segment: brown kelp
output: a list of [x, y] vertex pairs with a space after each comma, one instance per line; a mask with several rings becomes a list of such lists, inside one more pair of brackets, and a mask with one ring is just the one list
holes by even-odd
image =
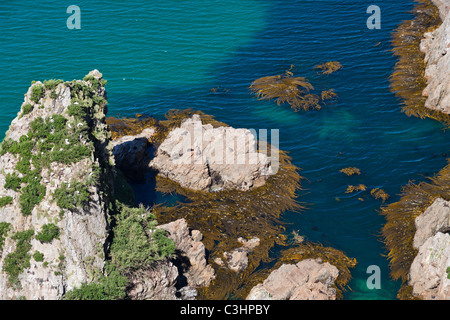
[[106, 122], [110, 129], [111, 133], [111, 138], [114, 140], [120, 137], [127, 135], [135, 135], [141, 133], [143, 129], [150, 127], [154, 127], [158, 122], [158, 120], [152, 117], [148, 117], [138, 114], [137, 114], [135, 118], [127, 118], [107, 117]]
[[[279, 150], [279, 169], [276, 175], [270, 176], [263, 186], [247, 191], [241, 191], [223, 190], [211, 193], [191, 190], [182, 188], [178, 183], [156, 175], [156, 191], [166, 194], [173, 194], [178, 196], [181, 200], [175, 205], [158, 204], [153, 207], [153, 212], [157, 218], [159, 223], [165, 223], [181, 218], [185, 218], [190, 228], [200, 230], [204, 236], [203, 241], [208, 254], [207, 261], [215, 267], [216, 277], [208, 288], [199, 289], [200, 299], [223, 299], [238, 295], [237, 289], [246, 283], [248, 278], [261, 263], [271, 261], [277, 257], [270, 257], [271, 250], [276, 246], [288, 248], [290, 244], [285, 233], [285, 226], [281, 218], [283, 211], [299, 212], [304, 208], [297, 200], [297, 193], [300, 189], [300, 183], [302, 179], [296, 166], [292, 164], [291, 159], [287, 153]], [[179, 126], [182, 120], [195, 114], [199, 114], [203, 123], [218, 127], [227, 125], [216, 120], [211, 116], [199, 111], [189, 110], [172, 110], [165, 115], [165, 120], [149, 122], [156, 128], [156, 135], [151, 139], [156, 148], [165, 138], [171, 129]], [[243, 245], [238, 240], [239, 236], [245, 239], [256, 237], [260, 238], [260, 244], [248, 254], [248, 268], [238, 273], [214, 263], [215, 258], [225, 259], [223, 254]], [[124, 123], [139, 127], [139, 122], [133, 121], [125, 121]], [[120, 133], [128, 133], [121, 126]]]
[[302, 77], [294, 77], [291, 71], [287, 71], [282, 75], [268, 76], [257, 79], [251, 84], [250, 89], [260, 100], [276, 100], [278, 105], [287, 103], [296, 111], [301, 110], [320, 109], [319, 100], [319, 96], [308, 94], [309, 90], [314, 90], [314, 88], [306, 78]]
[[351, 176], [356, 174], [357, 175], [361, 175], [361, 172], [359, 168], [353, 167], [348, 167], [340, 170], [339, 172], [346, 174], [347, 176]]
[[315, 66], [314, 69], [318, 69], [320, 74], [330, 74], [335, 72], [343, 68], [342, 64], [338, 61], [329, 61]]
[[417, 254], [417, 250], [413, 247], [413, 241], [416, 230], [415, 225], [415, 218], [421, 214], [439, 197], [450, 201], [450, 163], [436, 175], [427, 181], [417, 184], [411, 183], [403, 188], [400, 200], [385, 207], [382, 207], [381, 212], [386, 217], [386, 223], [382, 230], [382, 235], [388, 251], [387, 257], [389, 259], [392, 278], [396, 280], [402, 280], [402, 287], [397, 296], [401, 299], [412, 299], [411, 290], [407, 284], [410, 267], [414, 259]]
[[367, 186], [363, 184], [360, 184], [355, 186], [353, 185], [349, 185], [346, 190], [346, 193], [351, 193], [359, 191], [366, 191], [367, 187]]
[[450, 115], [442, 113], [436, 110], [432, 110], [424, 106], [426, 99], [422, 94], [427, 84], [424, 76], [426, 64], [424, 60], [425, 54], [420, 51], [420, 43], [423, 38], [424, 33], [429, 32], [437, 28], [442, 22], [439, 16], [438, 9], [432, 4], [430, 0], [418, 0], [412, 12], [415, 18], [403, 22], [393, 33], [392, 37], [393, 53], [398, 60], [395, 66], [394, 71], [390, 77], [390, 86], [392, 91], [403, 100], [404, 105], [402, 111], [409, 116], [413, 116], [421, 118], [429, 118], [437, 120], [448, 126], [450, 123]]
[[321, 92], [321, 98], [323, 102], [327, 101], [328, 100], [336, 99], [338, 96], [335, 91], [334, 89], [328, 89], [330, 90], [325, 90]]
[[386, 191], [380, 188], [373, 188], [370, 193], [376, 199], [381, 199], [384, 204], [390, 197], [389, 194], [386, 193]]

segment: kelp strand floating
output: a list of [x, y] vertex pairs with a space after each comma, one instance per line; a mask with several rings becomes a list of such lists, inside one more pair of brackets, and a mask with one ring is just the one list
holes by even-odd
[[260, 100], [275, 100], [279, 106], [286, 103], [290, 105], [295, 112], [302, 110], [306, 111], [311, 110], [318, 110], [322, 108], [322, 105], [325, 105], [327, 100], [331, 100], [337, 98], [337, 95], [333, 89], [326, 90], [322, 91], [320, 95], [309, 92], [315, 88], [305, 77], [294, 77], [293, 73], [288, 69], [284, 74], [279, 75], [262, 77], [253, 81], [250, 87], [251, 92]]
[[343, 68], [342, 64], [338, 61], [329, 61], [315, 66], [314, 69], [318, 69], [319, 71], [319, 73], [328, 75], [329, 74], [333, 73]]

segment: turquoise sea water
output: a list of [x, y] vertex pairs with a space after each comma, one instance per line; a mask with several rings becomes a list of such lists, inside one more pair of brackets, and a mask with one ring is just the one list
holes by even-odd
[[[368, 192], [344, 194], [348, 184], [365, 183], [369, 189], [382, 186], [391, 196], [390, 202], [397, 200], [402, 187], [411, 180], [422, 181], [446, 165], [445, 154], [450, 154], [449, 134], [435, 121], [409, 118], [400, 111], [401, 103], [389, 90], [389, 78], [395, 62], [389, 41], [391, 31], [403, 20], [412, 18], [408, 12], [414, 4], [411, 0], [385, 0], [379, 3], [382, 13], [381, 30], [367, 30], [367, 7], [375, 1], [213, 0], [139, 1], [78, 1], [74, 3], [59, 1], [28, 1], [0, 2], [0, 69], [4, 71], [0, 81], [0, 132], [4, 133], [19, 110], [23, 97], [32, 80], [59, 78], [69, 80], [81, 78], [94, 68], [99, 69], [108, 81], [109, 115], [131, 116], [139, 112], [160, 117], [171, 108], [195, 108], [212, 115], [234, 127], [280, 130], [280, 147], [289, 152], [305, 178], [300, 199], [309, 208], [301, 214], [285, 213], [284, 220], [289, 223], [288, 231], [297, 230], [308, 238], [344, 251], [359, 262], [350, 285], [353, 290], [345, 293], [344, 299], [394, 299], [400, 283], [390, 280], [386, 253], [378, 235], [385, 219], [377, 213], [381, 203], [373, 199]], [[282, 73], [294, 64], [294, 75], [307, 77], [318, 90], [334, 88], [340, 98], [319, 111], [294, 113], [288, 106], [278, 106], [272, 102], [256, 100], [247, 89], [255, 78]], [[338, 59], [345, 68], [329, 76], [319, 75], [312, 69], [317, 63]], [[70, 30], [66, 28], [67, 8], [72, 3], [81, 8], [81, 30]], [[382, 282], [380, 290], [368, 290], [366, 267], [377, 264], [381, 269]], [[349, 166], [361, 168], [362, 176], [347, 177], [338, 171]], [[222, 88], [215, 93], [210, 90], [216, 87]]]

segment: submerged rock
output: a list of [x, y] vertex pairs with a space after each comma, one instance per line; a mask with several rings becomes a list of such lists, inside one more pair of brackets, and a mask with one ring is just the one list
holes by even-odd
[[234, 189], [246, 191], [264, 184], [266, 180], [272, 172], [270, 159], [264, 154], [257, 151], [257, 140], [250, 130], [227, 127], [214, 128], [211, 124], [203, 125], [199, 115], [193, 115], [192, 118], [185, 119], [178, 128], [173, 129], [159, 147], [155, 158], [151, 161], [150, 166], [155, 169], [163, 176], [179, 183], [182, 187], [195, 190], [212, 191], [223, 189]]
[[[224, 252], [224, 256], [227, 264], [230, 269], [235, 272], [239, 272], [245, 270], [248, 266], [248, 254], [260, 244], [260, 239], [256, 237], [251, 238], [253, 239], [247, 240], [241, 238], [237, 239], [242, 245], [242, 247], [237, 248], [229, 252]], [[221, 263], [218, 259], [216, 263], [221, 264]]]
[[333, 286], [335, 281], [339, 274], [338, 268], [328, 263], [322, 263], [313, 259], [307, 259], [294, 264], [284, 264], [276, 270], [272, 271], [268, 277], [263, 283], [253, 287], [246, 299], [247, 300], [336, 300], [336, 290]]

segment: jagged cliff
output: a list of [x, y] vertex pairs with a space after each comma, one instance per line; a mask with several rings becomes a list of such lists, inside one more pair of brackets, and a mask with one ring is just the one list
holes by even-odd
[[67, 291], [91, 281], [95, 273], [103, 273], [109, 228], [110, 203], [112, 195], [110, 172], [113, 159], [109, 147], [109, 134], [105, 123], [106, 95], [101, 74], [94, 70], [82, 81], [63, 82], [53, 80], [33, 83], [26, 94], [20, 111], [11, 124], [1, 145], [0, 169], [0, 196], [4, 201], [0, 210], [0, 220], [2, 228], [2, 241], [0, 261], [0, 299], [12, 299], [22, 297], [28, 299], [59, 299]]

